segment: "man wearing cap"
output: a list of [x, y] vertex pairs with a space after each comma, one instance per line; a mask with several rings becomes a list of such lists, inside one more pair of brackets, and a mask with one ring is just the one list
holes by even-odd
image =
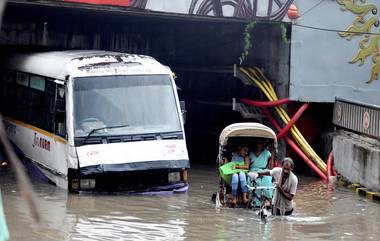
[[291, 215], [293, 211], [293, 199], [296, 193], [298, 183], [298, 179], [292, 171], [294, 167], [294, 163], [292, 159], [287, 157], [282, 161], [282, 167], [277, 167], [270, 170], [266, 170], [260, 171], [256, 173], [252, 172], [247, 175], [254, 179], [260, 176], [269, 176], [269, 175], [273, 177], [276, 188], [272, 201], [273, 207], [273, 214], [278, 215]]

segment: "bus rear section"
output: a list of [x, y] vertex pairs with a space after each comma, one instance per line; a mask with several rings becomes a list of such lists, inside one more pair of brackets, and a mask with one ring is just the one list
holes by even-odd
[[72, 79], [73, 132], [75, 153], [77, 159], [78, 169], [70, 168], [68, 174], [70, 191], [88, 190], [127, 191], [176, 191], [181, 192], [187, 190], [187, 170], [189, 166], [189, 160], [186, 145], [181, 112], [174, 82], [170, 74], [134, 74], [123, 75], [91, 76], [83, 76]]

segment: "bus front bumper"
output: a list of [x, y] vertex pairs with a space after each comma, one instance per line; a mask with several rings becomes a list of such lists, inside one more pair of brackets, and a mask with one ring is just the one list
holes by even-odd
[[152, 170], [171, 169], [187, 169], [190, 167], [189, 160], [160, 160], [156, 161], [136, 162], [117, 164], [103, 164], [91, 166], [83, 167], [80, 168], [80, 175], [86, 176], [96, 174], [108, 173], [123, 172], [146, 171]]
[[78, 191], [83, 190], [125, 191], [142, 193], [151, 192], [178, 192], [187, 191], [187, 170], [189, 167], [189, 160], [174, 160], [172, 161], [155, 161], [131, 163], [98, 165], [80, 168], [77, 178], [70, 180], [73, 189]]

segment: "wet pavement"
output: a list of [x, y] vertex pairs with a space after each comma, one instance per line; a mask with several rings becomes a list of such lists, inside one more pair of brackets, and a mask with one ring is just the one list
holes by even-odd
[[243, 209], [215, 209], [210, 200], [211, 194], [217, 190], [217, 177], [214, 168], [197, 166], [191, 169], [189, 174], [190, 182], [190, 188], [188, 193], [168, 196], [133, 196], [122, 194], [87, 194], [81, 195], [69, 194], [65, 191], [50, 184], [42, 183], [34, 181], [34, 187], [37, 194], [38, 202], [44, 218], [43, 224], [39, 225], [34, 224], [30, 217], [27, 207], [20, 195], [12, 171], [0, 170], [0, 187], [2, 192], [6, 216], [12, 240], [149, 240], [333, 240], [378, 240], [380, 233], [378, 226], [380, 222], [380, 204], [370, 202], [355, 195], [352, 191], [342, 187], [328, 187], [318, 179], [306, 177], [299, 177], [299, 188], [295, 199], [296, 205], [293, 217], [277, 217], [269, 218], [266, 224], [252, 211]]

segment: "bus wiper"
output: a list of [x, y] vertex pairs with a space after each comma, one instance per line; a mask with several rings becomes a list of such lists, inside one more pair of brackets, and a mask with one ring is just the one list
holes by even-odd
[[83, 141], [84, 142], [94, 133], [98, 131], [107, 129], [111, 129], [120, 128], [127, 127], [130, 125], [125, 124], [127, 125], [108, 126], [110, 127], [104, 126], [106, 127], [96, 128], [91, 130]]

